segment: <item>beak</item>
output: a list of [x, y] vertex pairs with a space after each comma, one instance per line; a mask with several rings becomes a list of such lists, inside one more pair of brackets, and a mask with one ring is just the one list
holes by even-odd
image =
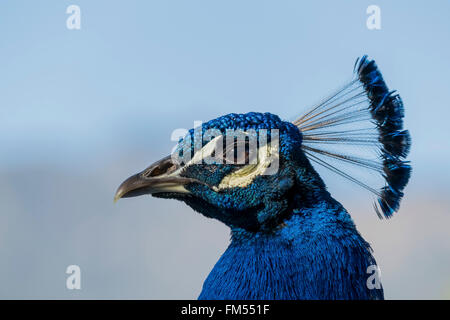
[[153, 164], [143, 171], [128, 178], [118, 188], [114, 197], [114, 202], [118, 201], [121, 198], [133, 197], [146, 194], [167, 193], [190, 193], [184, 186], [189, 183], [198, 182], [197, 180], [179, 176], [181, 169], [179, 165], [173, 162], [170, 156], [168, 156]]

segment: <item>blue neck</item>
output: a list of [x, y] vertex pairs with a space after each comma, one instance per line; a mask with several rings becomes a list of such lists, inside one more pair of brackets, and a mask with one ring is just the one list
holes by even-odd
[[232, 240], [228, 248], [216, 264], [204, 283], [199, 299], [383, 299], [383, 289], [368, 289], [367, 284], [368, 277], [372, 274], [367, 273], [368, 266], [377, 264], [371, 253], [370, 245], [362, 239], [349, 215], [339, 203], [331, 198], [327, 200], [323, 200], [312, 208], [294, 209], [289, 217], [272, 233], [251, 232], [240, 229], [232, 229]]

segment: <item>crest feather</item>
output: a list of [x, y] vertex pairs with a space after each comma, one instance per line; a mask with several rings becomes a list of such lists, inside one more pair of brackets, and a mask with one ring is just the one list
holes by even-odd
[[[376, 212], [380, 218], [384, 217], [388, 218], [399, 209], [400, 201], [403, 196], [403, 190], [407, 184], [411, 173], [411, 167], [406, 159], [410, 149], [411, 141], [409, 132], [403, 129], [404, 106], [400, 96], [394, 91], [389, 90], [375, 62], [364, 56], [355, 63], [353, 79], [337, 91], [312, 108], [305, 114], [292, 123], [298, 126], [303, 135], [303, 150], [310, 160], [354, 182], [375, 194], [378, 198], [375, 205]], [[353, 167], [365, 168], [378, 174], [384, 179], [384, 186], [377, 189], [363, 182], [344, 170], [337, 168], [343, 164]], [[356, 149], [351, 152], [345, 151], [345, 147]], [[337, 161], [338, 165], [330, 164]]]

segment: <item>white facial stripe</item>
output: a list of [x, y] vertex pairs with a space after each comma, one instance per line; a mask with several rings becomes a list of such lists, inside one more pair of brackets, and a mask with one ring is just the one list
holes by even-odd
[[[273, 142], [258, 148], [258, 159], [256, 164], [249, 164], [223, 178], [218, 187], [213, 187], [214, 191], [219, 191], [225, 189], [237, 187], [245, 187], [251, 184], [256, 177], [262, 175], [273, 174], [273, 170], [278, 168], [279, 158], [279, 154], [278, 143]], [[210, 159], [214, 151], [217, 151], [215, 156], [222, 152], [224, 138], [222, 135], [216, 137], [209, 142], [201, 149], [196, 152], [191, 160], [188, 161], [185, 166], [183, 166], [168, 175], [169, 176], [178, 176], [182, 171], [191, 165], [205, 163], [204, 160]], [[224, 159], [215, 159], [219, 162]]]
[[266, 144], [258, 149], [258, 160], [257, 164], [251, 164], [244, 167], [224, 177], [220, 183], [218, 187], [215, 188], [217, 191], [229, 188], [240, 187], [245, 187], [251, 184], [256, 177], [265, 174], [268, 170], [269, 165], [274, 161], [278, 161], [278, 147], [272, 144], [268, 145]]
[[205, 158], [210, 157], [215, 150], [216, 150], [216, 146], [218, 146], [218, 150], [222, 150], [223, 146], [223, 136], [217, 136], [209, 142], [201, 149], [196, 152], [193, 157], [186, 165], [187, 166], [188, 166], [192, 164], [201, 164]]
[[194, 164], [201, 164], [204, 159], [210, 157], [216, 148], [216, 147], [219, 143], [219, 147], [221, 151], [222, 150], [223, 136], [217, 136], [209, 142], [201, 149], [196, 152], [191, 160], [189, 160], [186, 164], [170, 174], [168, 175], [171, 176], [178, 176], [181, 172], [183, 170], [187, 167]]

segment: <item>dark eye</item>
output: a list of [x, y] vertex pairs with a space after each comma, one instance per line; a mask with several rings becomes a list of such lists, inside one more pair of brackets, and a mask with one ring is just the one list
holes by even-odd
[[247, 139], [243, 140], [238, 140], [229, 146], [225, 146], [223, 155], [223, 159], [225, 164], [231, 164], [240, 165], [249, 164], [251, 150], [249, 150], [249, 144]]

